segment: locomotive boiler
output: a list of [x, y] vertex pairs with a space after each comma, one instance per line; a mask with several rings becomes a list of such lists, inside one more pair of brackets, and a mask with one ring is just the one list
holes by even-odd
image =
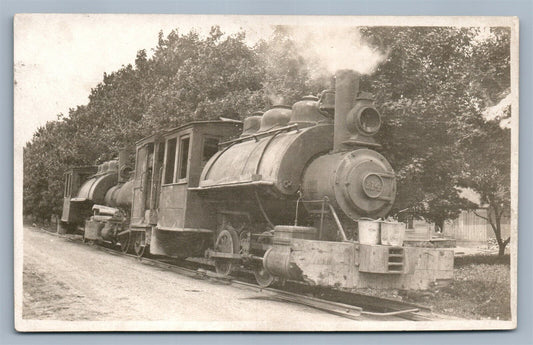
[[374, 139], [381, 126], [381, 117], [369, 93], [359, 91], [359, 76], [354, 70], [337, 71], [334, 88], [321, 93], [319, 97], [307, 96], [292, 106], [275, 105], [264, 113], [254, 113], [242, 122], [230, 120], [199, 121], [152, 135], [137, 142], [134, 174], [130, 180], [123, 159], [106, 163], [93, 172], [90, 167], [74, 169], [67, 174], [63, 218], [66, 225], [74, 224], [83, 229], [85, 238], [119, 244], [124, 251], [132, 250], [142, 256], [147, 248], [150, 254], [178, 258], [207, 257], [220, 275], [229, 275], [234, 270], [248, 269], [253, 271], [259, 284], [267, 286], [276, 280], [294, 280], [313, 285], [348, 288], [362, 287], [385, 288], [426, 288], [433, 282], [451, 280], [453, 272], [453, 253], [450, 249], [431, 248], [423, 243], [412, 246], [378, 241], [369, 242], [361, 236], [368, 222], [379, 225], [377, 219], [386, 217], [394, 202], [396, 194], [396, 178], [390, 163], [377, 151], [381, 147]]

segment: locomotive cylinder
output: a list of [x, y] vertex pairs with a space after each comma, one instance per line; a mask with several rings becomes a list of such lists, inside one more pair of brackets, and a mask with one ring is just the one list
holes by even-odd
[[277, 245], [269, 249], [265, 254], [263, 260], [263, 267], [273, 276], [280, 277], [286, 279], [295, 280], [299, 281], [302, 280], [302, 271], [292, 259], [291, 252], [291, 247], [288, 245]]

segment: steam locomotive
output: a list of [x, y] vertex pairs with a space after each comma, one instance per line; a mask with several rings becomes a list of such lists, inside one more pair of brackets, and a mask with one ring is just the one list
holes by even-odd
[[369, 93], [359, 91], [359, 75], [350, 69], [336, 72], [334, 89], [323, 91], [319, 97], [307, 96], [292, 106], [275, 105], [263, 114], [254, 113], [242, 122], [233, 120], [195, 121], [180, 127], [156, 133], [137, 142], [135, 167], [128, 167], [126, 152], [120, 151], [118, 159], [96, 166], [73, 168], [66, 173], [62, 224], [65, 229], [81, 229], [85, 240], [108, 242], [141, 256], [148, 251], [151, 255], [178, 258], [206, 258], [213, 262], [218, 274], [225, 275], [243, 268], [253, 271], [259, 284], [266, 287], [276, 280], [294, 280], [312, 285], [341, 288], [380, 288], [425, 289], [433, 283], [451, 281], [453, 274], [453, 254], [451, 250], [383, 241], [363, 239], [363, 235], [381, 224], [377, 219], [385, 217], [392, 207], [396, 193], [396, 179], [391, 165], [376, 149], [381, 148], [374, 138], [381, 126], [381, 118]]

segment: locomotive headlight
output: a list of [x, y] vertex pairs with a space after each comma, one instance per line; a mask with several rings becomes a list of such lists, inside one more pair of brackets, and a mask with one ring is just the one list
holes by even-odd
[[355, 135], [359, 133], [368, 136], [372, 136], [376, 134], [379, 130], [381, 126], [381, 118], [379, 113], [375, 107], [370, 103], [365, 102], [361, 102], [352, 109], [348, 115], [346, 124], [350, 132]]
[[357, 124], [360, 130], [369, 135], [373, 135], [377, 133], [381, 126], [381, 121], [380, 116], [377, 110], [373, 107], [364, 107], [359, 113], [358, 120]]

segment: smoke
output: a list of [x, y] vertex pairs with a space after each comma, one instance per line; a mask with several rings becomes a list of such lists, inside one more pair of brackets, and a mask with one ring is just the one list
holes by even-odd
[[340, 69], [349, 69], [354, 70], [362, 74], [372, 74], [375, 70], [387, 57], [387, 53], [382, 52], [377, 49], [370, 46], [363, 38], [358, 28], [354, 27], [339, 27], [317, 26], [310, 27], [300, 26], [286, 26], [285, 29], [287, 34], [292, 38], [298, 49], [298, 53], [309, 63], [313, 66], [312, 70], [313, 76], [322, 77], [333, 74]]
[[286, 102], [285, 97], [272, 91], [268, 91], [266, 95], [271, 105], [275, 105], [286, 104]]
[[[271, 81], [264, 85], [266, 90], [265, 95], [271, 104], [291, 104], [300, 99], [302, 87], [306, 89], [309, 94], [316, 94], [325, 87], [332, 87], [333, 83], [335, 72], [342, 69], [348, 69], [353, 70], [363, 75], [371, 75], [379, 65], [387, 59], [388, 52], [384, 52], [372, 46], [365, 40], [358, 27], [287, 25], [277, 25], [274, 30], [273, 35], [266, 45], [262, 46], [263, 50], [260, 56], [267, 71], [273, 71]], [[284, 63], [279, 63], [280, 58]]]

